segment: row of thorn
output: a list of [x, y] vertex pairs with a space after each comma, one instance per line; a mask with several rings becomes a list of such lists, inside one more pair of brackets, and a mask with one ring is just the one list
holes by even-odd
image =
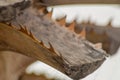
[[[26, 26], [24, 26], [20, 24], [19, 25], [20, 28], [17, 30], [27, 35], [33, 39], [34, 40], [38, 42], [39, 42], [39, 43], [41, 46], [46, 48], [50, 51], [54, 53], [56, 53], [56, 52], [53, 47], [51, 43], [49, 41], [49, 48], [45, 47], [44, 43], [42, 42], [44, 41], [41, 41], [37, 40], [33, 34], [32, 33], [32, 32], [27, 29]], [[15, 29], [17, 28], [10, 23], [9, 25], [8, 23], [9, 26]]]
[[[59, 24], [59, 25], [64, 27], [71, 31], [71, 32], [75, 32], [75, 28], [76, 22], [75, 20], [68, 25], [66, 25], [66, 16], [65, 16], [62, 18], [55, 21]], [[85, 26], [79, 34], [76, 34], [82, 38], [82, 39], [86, 39], [86, 31]], [[49, 11], [45, 16], [46, 17], [50, 19], [52, 18], [53, 8], [50, 13]], [[100, 48], [101, 50], [102, 46], [102, 43], [97, 43], [93, 46], [95, 46], [95, 48]], [[111, 26], [112, 19], [108, 24], [108, 26]], [[84, 24], [90, 24], [90, 22], [86, 23], [81, 23]], [[42, 10], [44, 10], [43, 8]]]
[[[65, 27], [66, 28], [72, 32], [76, 32], [75, 31], [76, 20], [75, 20], [68, 25], [66, 25], [66, 14], [63, 18], [55, 20], [57, 21], [54, 22], [56, 22], [61, 26]], [[45, 13], [43, 12], [46, 12], [46, 7], [44, 7], [40, 9], [40, 13], [41, 12], [45, 14], [44, 18], [45, 17], [49, 19], [51, 19], [52, 18], [53, 10], [53, 9], [49, 12]], [[79, 34], [76, 34], [82, 38], [82, 39], [86, 39], [86, 31], [85, 26]], [[102, 46], [102, 43], [97, 43], [94, 45], [96, 48], [100, 48], [101, 50]], [[110, 26], [111, 28], [112, 19], [111, 19], [108, 24], [108, 26]], [[81, 23], [83, 24], [89, 24], [87, 25], [92, 24], [88, 21], [87, 23], [85, 22]], [[51, 44], [51, 46], [53, 50], [51, 51], [54, 51], [54, 48], [52, 46]], [[92, 25], [94, 25], [93, 23]]]
[[[62, 27], [66, 28], [72, 32], [75, 32], [74, 28], [75, 30], [76, 21], [74, 20], [73, 22], [66, 26], [66, 16], [64, 16], [64, 17], [55, 21], [57, 23], [61, 26], [64, 26]], [[40, 45], [41, 45], [46, 48], [47, 47], [45, 47], [43, 42], [36, 39], [32, 33], [32, 32], [27, 30], [26, 26], [22, 26], [21, 24], [19, 25], [20, 27], [19, 31], [26, 34], [27, 35], [36, 41], [40, 43]], [[46, 7], [41, 7], [43, 8], [40, 8], [39, 12], [40, 10], [40, 12], [45, 14], [45, 16], [44, 17], [48, 19], [51, 19], [53, 11], [53, 9], [49, 12], [46, 11]], [[76, 34], [82, 38], [82, 39], [86, 39], [86, 31], [85, 26], [79, 34]], [[49, 43], [49, 46], [51, 47], [47, 48], [48, 50], [54, 52], [52, 53], [56, 53], [51, 43]], [[94, 45], [98, 48], [101, 48], [101, 45], [103, 44], [99, 43]], [[15, 28], [13, 25], [9, 24], [9, 26], [12, 26], [10, 27]], [[111, 22], [108, 24], [111, 25]], [[88, 21], [88, 23], [89, 23], [89, 22]]]
[[[51, 11], [48, 12], [46, 7], [43, 7], [38, 10], [43, 13], [43, 15], [44, 13], [46, 17], [50, 19], [52, 18], [53, 11], [54, 9], [52, 7]], [[92, 25], [96, 26], [96, 24], [92, 22], [89, 21], [91, 20], [85, 21], [80, 22], [82, 23], [77, 22], [77, 20], [76, 20], [78, 17], [74, 20], [73, 21], [73, 22], [70, 22], [73, 23], [74, 22], [75, 23], [77, 23], [83, 25]], [[55, 20], [58, 22], [59, 21], [61, 25], [66, 25], [66, 20], [67, 16], [65, 14], [64, 17], [60, 19]], [[111, 18], [108, 22], [106, 26], [108, 27], [112, 27], [112, 25], [113, 19]]]
[[[64, 17], [55, 21], [57, 23], [61, 26], [62, 26], [69, 29], [71, 32], [75, 32], [75, 31], [74, 28], [75, 30], [76, 21], [75, 20], [71, 23], [68, 25], [66, 25], [66, 16], [64, 16]], [[53, 10], [53, 8], [50, 12], [46, 13], [44, 17], [48, 19], [51, 19], [52, 18]], [[84, 27], [80, 34], [81, 37], [84, 38], [86, 37], [86, 32]], [[46, 8], [44, 7], [40, 9], [40, 13], [41, 11], [42, 13], [46, 11]]]

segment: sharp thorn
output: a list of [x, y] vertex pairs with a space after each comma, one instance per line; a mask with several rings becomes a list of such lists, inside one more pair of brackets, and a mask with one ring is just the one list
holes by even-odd
[[35, 38], [30, 30], [29, 36], [33, 39], [35, 39]]
[[10, 23], [9, 22], [9, 26], [13, 28], [16, 28]]
[[26, 30], [24, 30], [26, 34], [30, 35], [29, 34], [29, 33], [25, 25], [24, 29]]
[[21, 30], [25, 29], [23, 27], [23, 25], [19, 24], [20, 30]]
[[10, 23], [7, 24], [11, 27], [12, 27], [12, 24]]
[[19, 23], [20, 29], [18, 30], [23, 32], [24, 29], [22, 25], [20, 24]]
[[51, 44], [50, 42], [49, 44], [50, 46], [49, 50], [54, 53], [56, 53], [52, 45]]
[[56, 21], [62, 26], [66, 26], [66, 14], [64, 17]]
[[68, 27], [68, 29], [72, 31], [73, 33], [75, 30], [75, 23], [77, 22], [73, 21]]
[[80, 33], [79, 36], [83, 38], [84, 39], [86, 39], [86, 29], [84, 27], [83, 29]]
[[43, 40], [42, 42], [41, 40], [40, 45], [44, 46]]
[[53, 11], [53, 7], [52, 10], [45, 15], [45, 17], [49, 18], [50, 20], [52, 17]]
[[25, 27], [20, 24], [19, 23], [20, 28], [19, 31], [20, 31], [28, 35], [29, 35], [29, 33], [26, 27]]

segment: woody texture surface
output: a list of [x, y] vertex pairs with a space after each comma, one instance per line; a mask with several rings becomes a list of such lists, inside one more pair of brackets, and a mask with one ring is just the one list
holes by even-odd
[[[20, 0], [18, 3], [17, 0], [9, 3], [9, 2], [4, 5], [1, 4], [0, 9], [0, 80], [38, 80], [39, 77], [33, 75], [29, 75], [25, 74], [25, 70], [29, 64], [30, 65], [33, 61], [39, 60], [51, 66], [65, 74], [74, 80], [78, 80], [86, 76], [96, 70], [104, 61], [106, 57], [114, 54], [117, 50], [120, 44], [120, 41], [118, 37], [120, 33], [120, 29], [113, 28], [111, 25], [111, 21], [106, 27], [100, 27], [93, 24], [87, 23], [83, 23], [79, 24], [74, 21], [71, 23], [66, 23], [65, 20], [66, 16], [60, 19], [55, 20], [51, 20], [52, 12], [54, 9], [49, 12], [47, 11], [47, 7], [52, 5], [71, 4], [73, 0], [63, 0], [65, 1], [59, 0], [48, 0], [50, 1], [44, 0], [23, 0], [25, 1]], [[78, 0], [75, 0], [74, 5], [82, 2]], [[97, 37], [96, 39], [93, 37]]]

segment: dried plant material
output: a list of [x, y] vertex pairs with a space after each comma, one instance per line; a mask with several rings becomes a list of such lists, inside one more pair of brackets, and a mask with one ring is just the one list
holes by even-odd
[[[94, 36], [97, 37], [98, 35], [96, 31], [95, 33], [96, 27], [95, 27], [91, 30], [92, 29], [88, 29], [92, 27], [85, 28], [87, 27], [81, 28], [83, 29], [80, 34], [81, 38], [80, 36], [79, 38], [77, 32], [76, 34], [74, 29], [75, 27], [75, 23], [72, 23], [68, 28], [70, 29], [65, 29], [65, 27], [60, 27], [66, 25], [65, 18], [64, 18], [57, 22], [53, 21], [52, 21], [51, 17], [53, 12], [53, 10], [47, 14], [42, 12], [45, 10], [43, 9], [42, 9], [43, 11], [39, 11], [38, 6], [34, 6], [34, 2], [25, 1], [25, 3], [19, 3], [20, 5], [16, 5], [17, 3], [13, 5], [5, 6], [6, 7], [4, 15], [5, 13], [6, 17], [0, 16], [0, 51], [10, 51], [17, 52], [21, 54], [29, 56], [39, 60], [55, 68], [64, 73], [75, 80], [78, 80], [86, 76], [91, 73], [95, 70], [102, 64], [105, 59], [107, 55], [105, 51], [98, 47], [101, 47], [97, 45], [97, 46], [90, 42], [98, 41], [90, 37]], [[104, 32], [100, 32], [99, 37], [96, 39], [100, 40], [98, 39], [105, 41], [102, 39], [110, 38], [112, 41], [114, 36], [110, 34], [107, 30], [116, 31], [116, 29], [110, 28], [108, 30], [107, 26], [106, 28], [102, 30]], [[1, 15], [3, 11], [4, 13], [4, 9], [0, 7], [1, 13], [0, 13]], [[49, 48], [46, 47], [45, 44], [47, 44], [51, 47]], [[112, 44], [109, 40], [107, 42], [109, 45]], [[42, 3], [47, 3], [50, 1], [46, 1]], [[13, 14], [14, 10], [18, 12]], [[99, 40], [103, 45], [107, 45], [100, 41]], [[9, 23], [13, 25], [10, 25], [5, 23]], [[15, 25], [14, 28], [10, 26]], [[116, 38], [115, 36], [115, 40], [120, 40]], [[17, 77], [20, 77], [19, 73]], [[40, 8], [43, 8], [41, 6], [40, 4]], [[90, 39], [93, 41], [88, 41]], [[13, 17], [10, 16], [13, 15]], [[20, 28], [19, 30], [17, 29]]]

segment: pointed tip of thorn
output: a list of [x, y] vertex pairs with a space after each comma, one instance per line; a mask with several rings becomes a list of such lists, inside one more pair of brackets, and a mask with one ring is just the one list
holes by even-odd
[[16, 28], [11, 24], [13, 23], [8, 23], [9, 26], [13, 28]]
[[53, 12], [53, 7], [52, 10], [45, 15], [45, 17], [50, 18], [51, 20]]
[[49, 50], [54, 53], [56, 53], [51, 43], [49, 42], [50, 47]]
[[27, 26], [24, 26], [20, 24], [20, 28], [19, 31], [20, 31], [28, 35], [29, 35], [29, 33], [26, 27]]
[[75, 27], [76, 21], [73, 21], [68, 27], [69, 30], [74, 32], [75, 31]]
[[58, 23], [62, 26], [66, 26], [66, 15], [62, 18], [57, 20]]
[[19, 23], [20, 27], [19, 31], [22, 32], [30, 37], [35, 40], [37, 39], [33, 36], [32, 32], [27, 29], [27, 27], [20, 24]]
[[81, 38], [86, 39], [86, 30], [87, 29], [83, 28], [79, 35], [81, 36], [79, 37], [83, 37]]
[[36, 40], [31, 31], [30, 31], [29, 35], [32, 39]]
[[42, 42], [41, 40], [40, 45], [44, 46], [43, 40]]

